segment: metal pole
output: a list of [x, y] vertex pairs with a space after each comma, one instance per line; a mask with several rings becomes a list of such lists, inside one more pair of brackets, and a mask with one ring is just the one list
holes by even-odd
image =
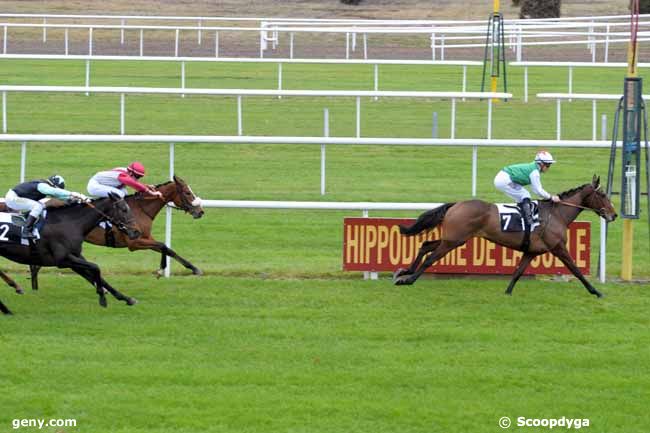
[[[282, 90], [282, 63], [278, 63], [278, 90]], [[280, 95], [278, 95], [278, 99], [280, 99], [283, 97]]]
[[455, 138], [455, 131], [456, 111], [456, 99], [452, 97], [451, 118], [451, 139]]
[[[374, 64], [374, 90], [377, 91], [378, 91], [378, 64]], [[379, 99], [378, 98], [376, 95], [374, 98], [375, 101]]]
[[[326, 169], [326, 148], [325, 144], [321, 144], [321, 195], [325, 195]], [[324, 137], [329, 137], [329, 112], [328, 108], [324, 108]]]
[[604, 218], [599, 218], [600, 222], [600, 240], [599, 263], [599, 281], [604, 284], [606, 280], [606, 248], [607, 228], [607, 224]]
[[[172, 210], [170, 206], [166, 206], [166, 214], [165, 237], [165, 243], [168, 248], [171, 248], [172, 242]], [[169, 163], [170, 179], [174, 180], [173, 179], [174, 173], [174, 143], [170, 143], [169, 154], [170, 161]], [[166, 256], [166, 266], [164, 272], [164, 277], [169, 278], [171, 274], [171, 261], [169, 256]]]
[[556, 121], [557, 125], [556, 134], [556, 139], [559, 141], [561, 137], [561, 101], [558, 97], [556, 104], [557, 109], [556, 110]]
[[139, 44], [140, 56], [143, 56], [143, 35], [144, 29], [140, 29], [140, 42]]
[[3, 133], [7, 133], [7, 96], [6, 91], [2, 91], [2, 123]]
[[438, 114], [437, 112], [433, 112], [432, 119], [432, 131], [431, 135], [434, 139], [438, 137]]
[[21, 162], [20, 177], [20, 181], [21, 183], [25, 182], [26, 172], [26, 154], [27, 150], [26, 146], [27, 144], [26, 142], [22, 142], [21, 147]]
[[594, 98], [594, 100], [592, 100], [592, 140], [596, 141], [597, 135], [597, 102]]
[[[181, 88], [184, 89], [185, 89], [185, 61], [182, 61], [181, 64]], [[185, 96], [185, 94], [181, 94], [181, 97], [184, 98]]]
[[350, 36], [349, 32], [346, 32], [346, 59], [349, 59], [350, 41]]
[[217, 30], [215, 33], [215, 57], [219, 58], [219, 33]]
[[7, 25], [4, 26], [3, 37], [3, 54], [7, 54], [7, 46], [8, 30]]
[[363, 44], [364, 56], [364, 60], [367, 60], [368, 56], [367, 55], [367, 35], [365, 32], [363, 35]]
[[202, 25], [202, 21], [200, 19], [198, 22], [197, 39], [198, 46], [202, 44], [202, 33], [201, 29]]
[[42, 39], [43, 43], [46, 43], [47, 41], [47, 29], [46, 25], [47, 23], [47, 19], [45, 18], [43, 18], [43, 25], [44, 23], [43, 30], [43, 34]]
[[[371, 272], [369, 271], [365, 271], [364, 270], [363, 275], [364, 280], [367, 280], [371, 278]], [[365, 210], [362, 210], [362, 217], [364, 218], [368, 218], [369, 214], [369, 212], [367, 209], [363, 209]]]
[[[568, 93], [571, 94], [572, 94], [573, 84], [573, 67], [569, 66], [568, 79]], [[568, 100], [571, 101], [571, 99]]]
[[125, 94], [121, 92], [120, 99], [120, 131], [121, 135], [125, 135]]
[[294, 51], [294, 34], [292, 31], [290, 34], [290, 49], [289, 56], [292, 60], [293, 59]]
[[440, 47], [440, 60], [444, 61], [445, 59], [445, 38], [444, 33], [442, 36], [441, 34]]
[[[85, 86], [88, 87], [90, 86], [90, 60], [88, 59], [86, 60], [85, 71]], [[89, 92], [85, 92], [86, 96], [90, 95], [89, 94]]]
[[[466, 91], [467, 83], [467, 67], [465, 64], [463, 67], [463, 68], [462, 91], [465, 92]], [[465, 98], [462, 98], [463, 101], [465, 101]]]
[[528, 68], [526, 65], [524, 68], [524, 102], [527, 103], [528, 101]]
[[120, 44], [123, 45], [124, 45], [125, 39], [125, 31], [123, 27], [125, 26], [125, 19], [122, 19], [121, 22], [120, 37]]
[[359, 138], [360, 136], [360, 97], [357, 96], [356, 99], [356, 137]]
[[608, 61], [609, 41], [610, 26], [608, 23], [606, 26], [606, 34], [604, 50], [604, 62], [607, 63]]
[[180, 29], [177, 28], [175, 31], [175, 52], [174, 56], [177, 57], [178, 57], [179, 51], [179, 35]]
[[88, 42], [89, 46], [88, 51], [89, 56], [92, 56], [93, 52], [93, 29], [91, 26], [89, 29], [89, 38]]
[[237, 109], [238, 129], [238, 135], [241, 136], [242, 134], [242, 96], [238, 94], [237, 101]]
[[65, 51], [65, 55], [68, 55], [69, 53], [69, 41], [68, 43], [69, 37], [69, 29], [67, 28], [65, 28], [64, 33], [64, 39]]

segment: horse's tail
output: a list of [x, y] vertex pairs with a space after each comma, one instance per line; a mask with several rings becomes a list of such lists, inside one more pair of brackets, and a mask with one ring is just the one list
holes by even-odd
[[400, 233], [407, 236], [413, 236], [425, 230], [432, 229], [439, 225], [443, 220], [449, 208], [455, 205], [455, 203], [447, 203], [443, 205], [425, 212], [420, 215], [415, 222], [415, 223], [409, 226], [400, 225]]

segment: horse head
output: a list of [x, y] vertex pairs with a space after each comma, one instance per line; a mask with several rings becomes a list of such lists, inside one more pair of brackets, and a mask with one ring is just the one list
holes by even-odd
[[111, 223], [117, 227], [121, 231], [125, 233], [131, 239], [137, 239], [141, 234], [135, 218], [130, 208], [124, 199], [115, 193], [109, 193], [109, 197], [111, 205], [105, 212]]
[[585, 194], [583, 197], [583, 204], [588, 208], [594, 210], [597, 214], [608, 222], [612, 222], [617, 218], [617, 214], [611, 202], [605, 193], [601, 189], [599, 176], [594, 175], [591, 184], [586, 185], [585, 190]]
[[192, 215], [194, 219], [202, 218], [204, 211], [201, 205], [201, 199], [195, 195], [189, 185], [185, 181], [175, 175], [173, 178], [175, 187], [175, 193], [173, 197], [173, 203], [180, 209]]

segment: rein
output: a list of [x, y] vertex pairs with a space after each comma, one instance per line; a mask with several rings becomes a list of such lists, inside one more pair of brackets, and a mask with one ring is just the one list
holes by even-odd
[[[560, 201], [557, 203], [562, 204], [568, 206], [577, 208], [585, 210], [594, 210], [591, 208], [587, 207], [571, 203], [564, 201]], [[595, 210], [594, 211], [595, 213]]]
[[126, 228], [125, 224], [121, 222], [117, 222], [109, 215], [100, 210], [91, 202], [87, 202], [84, 204], [91, 208], [106, 220], [112, 224], [117, 227], [122, 227]]

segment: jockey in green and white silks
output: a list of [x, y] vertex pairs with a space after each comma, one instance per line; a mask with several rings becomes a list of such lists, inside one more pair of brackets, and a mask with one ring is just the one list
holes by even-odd
[[530, 163], [515, 164], [507, 166], [498, 172], [494, 180], [495, 187], [516, 201], [521, 206], [526, 224], [529, 226], [532, 224], [531, 207], [530, 200], [531, 196], [528, 190], [523, 186], [531, 185], [533, 192], [543, 199], [551, 199], [554, 203], [560, 200], [557, 195], [552, 195], [544, 190], [541, 184], [541, 173], [546, 172], [555, 161], [550, 153], [546, 151], [541, 151], [536, 154], [534, 161]]
[[34, 224], [38, 219], [43, 211], [44, 205], [40, 200], [47, 197], [51, 197], [61, 200], [68, 200], [80, 202], [84, 202], [89, 200], [86, 196], [80, 193], [69, 191], [65, 189], [65, 182], [62, 176], [58, 175], [53, 175], [48, 178], [25, 182], [15, 186], [7, 192], [5, 198], [7, 207], [14, 210], [21, 211], [29, 211], [29, 215], [23, 230], [22, 236], [25, 238], [34, 238], [33, 230]]

